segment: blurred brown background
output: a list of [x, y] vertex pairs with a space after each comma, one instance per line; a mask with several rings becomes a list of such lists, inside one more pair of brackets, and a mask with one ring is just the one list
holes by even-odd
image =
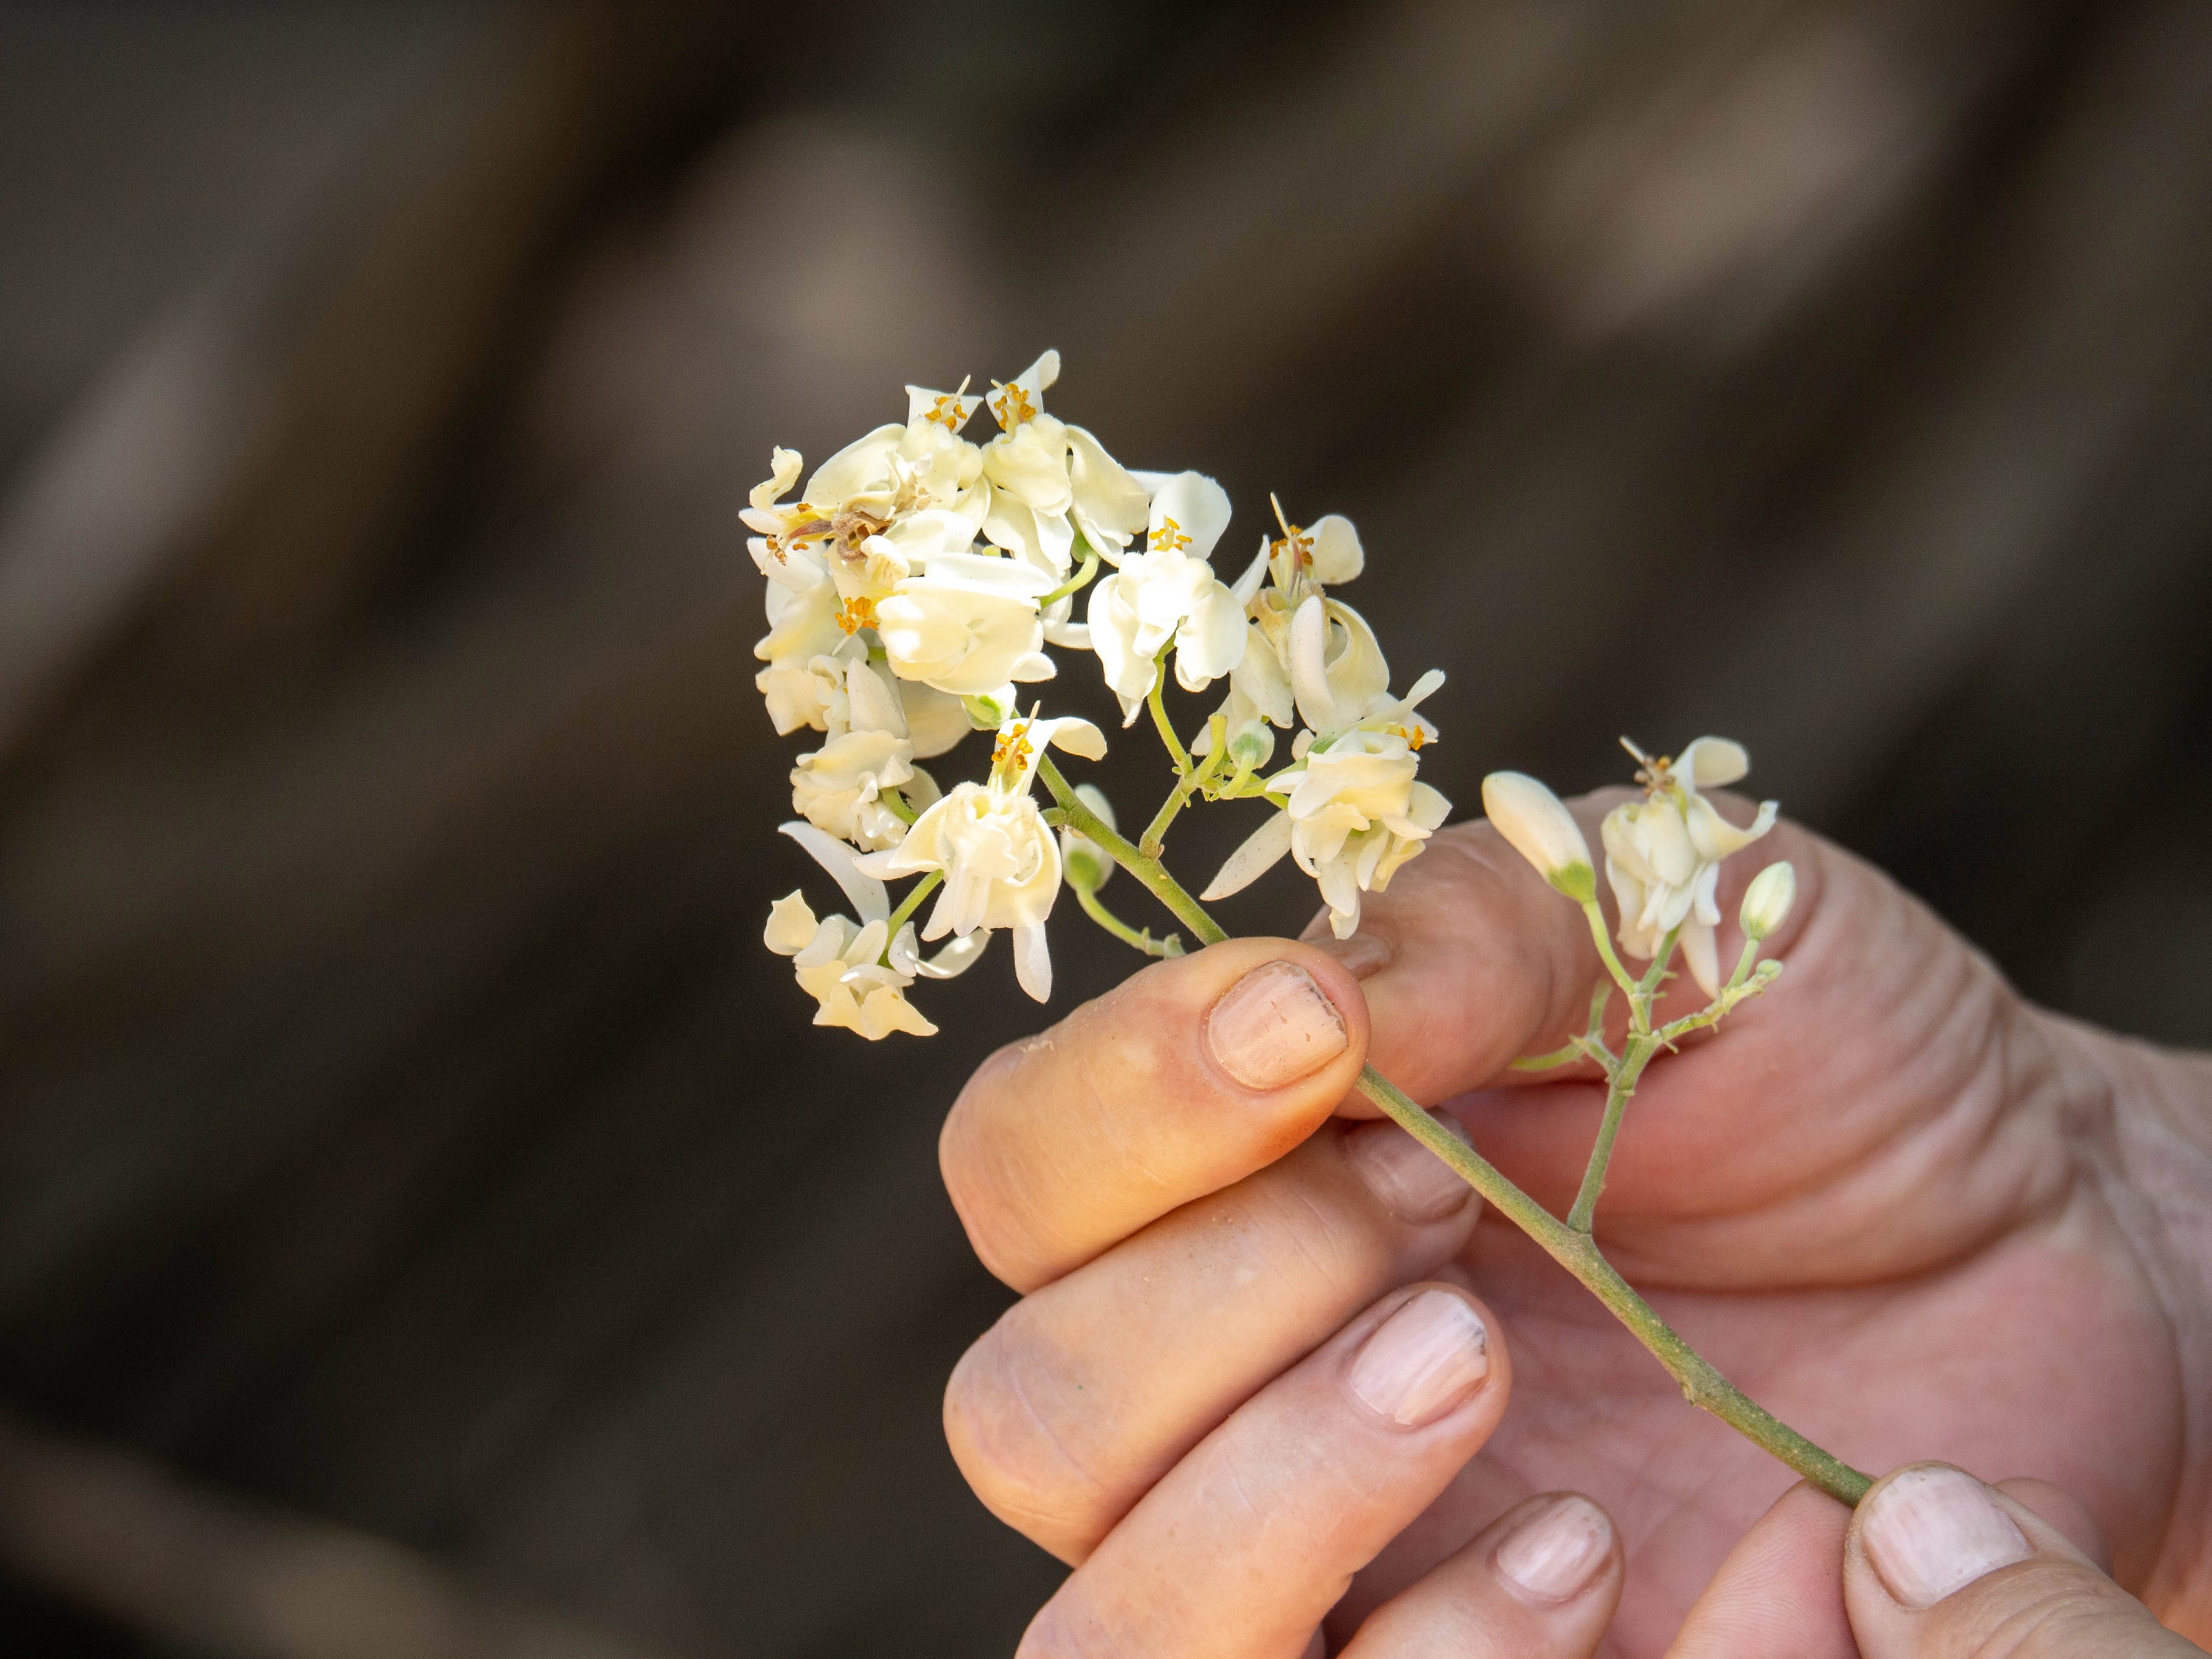
[[[968, 1258], [933, 1174], [934, 1127], [969, 1066], [1044, 1016], [1015, 995], [1006, 955], [926, 1002], [949, 1030], [928, 1045], [824, 1035], [757, 933], [769, 900], [811, 873], [775, 836], [789, 761], [750, 688], [761, 595], [733, 515], [779, 441], [816, 459], [904, 406], [899, 384], [1010, 375], [1049, 343], [1067, 361], [1052, 403], [1134, 465], [1212, 470], [1237, 501], [1240, 556], [1276, 489], [1296, 517], [1352, 513], [1371, 554], [1358, 588], [1400, 673], [1449, 667], [1429, 775], [1466, 809], [1505, 763], [1577, 789], [1624, 776], [1617, 732], [1669, 750], [1706, 728], [1747, 740], [1760, 790], [1897, 871], [2046, 1002], [2173, 1042], [2211, 1042], [2212, 11], [2199, 0], [1741, 0], [887, 5], [55, 3], [0, 6], [0, 1642], [26, 1654], [319, 1656], [1004, 1654], [1058, 1573], [966, 1497], [937, 1433], [942, 1378], [1005, 1297]], [[1064, 1006], [1132, 965], [1071, 915], [1056, 927]], [[1296, 929], [1311, 892], [1281, 875], [1233, 907], [1238, 926]], [[1181, 831], [1180, 863], [1201, 875], [1247, 823]]]

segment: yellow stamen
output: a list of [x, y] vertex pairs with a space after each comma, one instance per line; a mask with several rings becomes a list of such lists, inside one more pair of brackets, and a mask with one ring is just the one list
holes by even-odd
[[988, 400], [994, 414], [1003, 431], [1011, 432], [1019, 424], [1035, 417], [1039, 410], [1019, 385], [1011, 386], [994, 381], [997, 395]]
[[837, 624], [844, 634], [852, 635], [862, 629], [877, 626], [877, 621], [874, 600], [865, 597], [859, 597], [842, 602], [836, 614]]
[[1192, 544], [1192, 537], [1181, 532], [1177, 521], [1170, 517], [1163, 519], [1160, 527], [1152, 532], [1149, 551], [1155, 553], [1177, 551]]
[[992, 763], [994, 770], [1020, 771], [1035, 751], [1026, 737], [1031, 723], [1025, 720], [1000, 732], [994, 744]]

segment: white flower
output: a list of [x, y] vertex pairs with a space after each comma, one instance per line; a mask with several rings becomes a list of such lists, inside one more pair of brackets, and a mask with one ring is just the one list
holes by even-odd
[[1595, 895], [1595, 878], [1590, 851], [1578, 825], [1556, 794], [1540, 781], [1516, 771], [1498, 771], [1485, 777], [1482, 791], [1486, 816], [1493, 826], [1555, 889], [1581, 902], [1593, 901]]
[[945, 878], [922, 935], [927, 940], [1006, 927], [1013, 933], [1018, 981], [1039, 1002], [1050, 996], [1051, 969], [1044, 926], [1061, 883], [1062, 867], [1059, 847], [1029, 791], [1044, 748], [1049, 744], [1094, 760], [1105, 753], [1104, 736], [1088, 720], [1016, 719], [1000, 730], [989, 783], [963, 782], [922, 813], [897, 848], [857, 860], [857, 869], [876, 878], [940, 871]]
[[1112, 562], [1146, 522], [1149, 493], [1137, 477], [1115, 460], [1091, 433], [1042, 412], [1042, 393], [1059, 376], [1060, 355], [1048, 349], [1009, 385], [996, 386], [986, 400], [1002, 431], [982, 447], [981, 470], [989, 494], [989, 510], [981, 522], [982, 533], [998, 547], [1063, 577], [1071, 568], [1073, 538], [1079, 532], [1091, 547]]
[[782, 832], [799, 842], [836, 879], [863, 918], [860, 923], [837, 915], [818, 921], [797, 890], [774, 903], [763, 940], [775, 953], [793, 957], [797, 981], [818, 1003], [814, 1024], [851, 1029], [873, 1041], [897, 1030], [927, 1036], [939, 1029], [906, 1002], [904, 993], [916, 977], [951, 978], [963, 971], [980, 956], [982, 940], [962, 941], [927, 963], [918, 958], [911, 922], [902, 926], [896, 939], [889, 935], [889, 898], [881, 884], [860, 872], [852, 851], [808, 823], [782, 825]]
[[1697, 983], [1711, 996], [1719, 994], [1715, 927], [1720, 919], [1715, 896], [1720, 860], [1763, 836], [1773, 826], [1778, 808], [1775, 801], [1763, 803], [1752, 826], [1740, 830], [1729, 824], [1699, 793], [1700, 788], [1731, 784], [1747, 775], [1750, 763], [1742, 746], [1727, 739], [1704, 736], [1686, 747], [1677, 760], [1646, 757], [1629, 745], [1644, 765], [1638, 776], [1648, 792], [1644, 800], [1625, 804], [1607, 815], [1602, 826], [1607, 874], [1621, 912], [1617, 936], [1626, 951], [1648, 959], [1656, 954], [1668, 934], [1679, 928], [1680, 947]]
[[[1389, 670], [1370, 627], [1353, 608], [1325, 595], [1325, 586], [1350, 580], [1364, 569], [1364, 549], [1349, 519], [1330, 514], [1304, 530], [1287, 522], [1278, 501], [1275, 507], [1284, 536], [1262, 541], [1256, 556], [1231, 590], [1249, 615], [1247, 646], [1231, 676], [1231, 694], [1220, 710], [1237, 758], [1255, 769], [1267, 763], [1274, 750], [1273, 728], [1290, 728], [1299, 716], [1291, 670], [1294, 622], [1310, 607], [1317, 607], [1307, 626], [1320, 653], [1319, 681], [1328, 689], [1328, 717], [1348, 725], [1387, 694]], [[1210, 729], [1193, 747], [1200, 755], [1210, 750]]]
[[828, 740], [819, 750], [801, 757], [791, 775], [794, 808], [818, 828], [871, 851], [892, 846], [903, 837], [908, 822], [885, 799], [886, 792], [899, 791], [910, 811], [922, 809], [939, 798], [933, 779], [912, 763], [916, 753], [896, 684], [877, 673], [865, 660], [846, 658], [836, 664], [844, 671], [842, 684], [823, 700]]
[[[800, 892], [795, 890], [775, 904], [763, 937], [770, 951], [793, 958], [797, 982], [819, 1003], [814, 1024], [852, 1030], [874, 1041], [896, 1030], [927, 1037], [939, 1029], [907, 1002], [904, 992], [913, 981], [913, 973], [887, 965], [887, 921], [879, 919], [861, 926], [840, 915], [817, 921]], [[911, 936], [911, 924], [902, 933]]]
[[1785, 860], [1768, 866], [1755, 877], [1746, 891], [1740, 910], [1740, 924], [1747, 939], [1755, 942], [1762, 941], [1780, 927], [1794, 905], [1796, 884], [1793, 865]]
[[1206, 558], [1228, 523], [1229, 501], [1218, 482], [1192, 471], [1164, 479], [1153, 495], [1146, 552], [1122, 557], [1115, 572], [1094, 584], [1088, 611], [1090, 643], [1123, 708], [1126, 725], [1134, 722], [1158, 677], [1160, 655], [1173, 641], [1177, 681], [1188, 690], [1199, 691], [1235, 668], [1246, 650], [1244, 605], [1216, 577]]
[[1284, 799], [1284, 809], [1261, 826], [1230, 858], [1200, 897], [1218, 899], [1240, 890], [1288, 853], [1320, 886], [1336, 938], [1346, 938], [1358, 928], [1363, 891], [1383, 891], [1396, 870], [1421, 850], [1422, 843], [1449, 817], [1449, 803], [1438, 791], [1417, 781], [1418, 751], [1433, 731], [1413, 709], [1443, 683], [1442, 673], [1431, 670], [1402, 702], [1386, 702], [1361, 724], [1305, 745], [1300, 763], [1267, 781], [1267, 794]]
[[957, 696], [991, 693], [1012, 682], [1051, 678], [1055, 666], [1043, 653], [1039, 599], [1056, 584], [1052, 574], [1024, 562], [988, 555], [945, 552], [932, 558], [925, 574], [902, 580], [873, 610], [873, 622], [895, 673]]

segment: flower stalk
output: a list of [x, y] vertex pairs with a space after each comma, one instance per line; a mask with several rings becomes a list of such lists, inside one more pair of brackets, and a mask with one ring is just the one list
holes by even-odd
[[[1099, 891], [1116, 867], [1127, 870], [1203, 945], [1228, 937], [1200, 903], [1234, 894], [1286, 859], [1317, 884], [1335, 938], [1356, 933], [1365, 894], [1380, 894], [1451, 816], [1451, 802], [1419, 776], [1423, 750], [1442, 735], [1419, 706], [1445, 683], [1433, 668], [1400, 692], [1368, 621], [1336, 592], [1366, 565], [1357, 529], [1335, 514], [1301, 528], [1276, 504], [1276, 528], [1232, 582], [1210, 562], [1232, 516], [1227, 492], [1200, 472], [1132, 473], [1089, 432], [1044, 410], [1060, 361], [1050, 351], [985, 396], [908, 386], [906, 421], [883, 424], [828, 458], [800, 487], [801, 457], [779, 448], [742, 514], [769, 623], [756, 681], [777, 732], [823, 734], [790, 773], [793, 818], [781, 828], [839, 888], [854, 914], [817, 915], [799, 890], [775, 902], [762, 936], [817, 1006], [815, 1021], [873, 1041], [936, 1033], [907, 991], [966, 972], [999, 932], [1009, 934], [1016, 984], [1041, 1003], [1053, 990], [1047, 921], [1063, 885], [1100, 927], [1148, 957], [1180, 956], [1183, 936], [1135, 928], [1102, 902]], [[1765, 1412], [1680, 1340], [1605, 1260], [1594, 1237], [1595, 1214], [1629, 1103], [1650, 1060], [1772, 985], [1783, 964], [1758, 952], [1790, 912], [1796, 883], [1786, 862], [1761, 871], [1741, 902], [1742, 957], [1723, 982], [1717, 957], [1719, 865], [1773, 827], [1776, 802], [1738, 828], [1702, 792], [1736, 782], [1750, 767], [1741, 744], [1707, 735], [1669, 759], [1629, 744], [1644, 794], [1605, 815], [1601, 867], [1573, 812], [1535, 777], [1497, 771], [1482, 786], [1488, 820], [1557, 892], [1582, 908], [1603, 966], [1584, 1030], [1553, 1053], [1515, 1062], [1528, 1072], [1589, 1062], [1606, 1075], [1606, 1105], [1576, 1200], [1564, 1219], [1553, 1215], [1370, 1066], [1356, 1086], [1586, 1285], [1674, 1375], [1686, 1395], [1838, 1498], [1855, 1503], [1868, 1480]], [[1121, 834], [1103, 793], [1070, 785], [1047, 750], [1103, 759], [1107, 735], [1087, 719], [1047, 715], [1021, 688], [1057, 677], [1045, 647], [1090, 653], [1129, 728], [1148, 714], [1174, 767], [1171, 789], [1135, 842]], [[1194, 899], [1161, 861], [1167, 832], [1194, 802], [1258, 798], [1269, 811]], [[1191, 694], [1226, 681], [1226, 697], [1187, 748], [1164, 703], [1169, 672]], [[993, 732], [988, 775], [942, 786], [920, 763], [950, 754], [973, 730]], [[1662, 1026], [1653, 1012], [1677, 957], [1707, 1005]], [[1627, 1003], [1619, 1053], [1606, 1042], [1607, 1013], [1616, 990]], [[962, 434], [985, 407], [1000, 430], [980, 444]], [[1601, 866], [1619, 913], [1611, 930], [1597, 900]], [[885, 882], [919, 877], [894, 909]]]
[[[1759, 1407], [1672, 1329], [1604, 1257], [1588, 1226], [1559, 1220], [1370, 1065], [1360, 1073], [1356, 1089], [1443, 1162], [1593, 1293], [1677, 1381], [1686, 1401], [1723, 1420], [1830, 1495], [1855, 1506], [1872, 1481]], [[1083, 803], [1048, 757], [1037, 770], [1066, 823], [1097, 844], [1152, 893], [1205, 944], [1221, 943], [1230, 936], [1159, 863], [1109, 827]], [[1608, 1097], [1607, 1121], [1613, 1133], [1637, 1076], [1666, 1036], [1653, 1031], [1644, 1042], [1623, 1045], [1637, 1056], [1634, 1072], [1623, 1080], [1617, 1073]], [[1617, 980], [1639, 986], [1620, 966], [1600, 927], [1601, 945]], [[1595, 1152], [1583, 1186], [1602, 1185], [1605, 1160]], [[1656, 958], [1648, 977], [1656, 988], [1664, 963]], [[1601, 1130], [1602, 1152], [1608, 1158], [1613, 1138]], [[1593, 1027], [1601, 1017], [1603, 1000], [1594, 998]], [[1671, 1035], [1685, 1021], [1664, 1028]]]

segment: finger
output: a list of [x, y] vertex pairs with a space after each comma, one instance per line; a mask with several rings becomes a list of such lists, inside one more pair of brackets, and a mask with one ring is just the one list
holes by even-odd
[[1433, 1500], [1493, 1430], [1510, 1390], [1510, 1364], [1492, 1320], [1468, 1294], [1433, 1283], [1391, 1294], [1232, 1415], [1146, 1495], [1037, 1615], [1020, 1649], [1021, 1659], [1103, 1653], [1178, 1659], [1297, 1659], [1357, 1571]]
[[1606, 1513], [1590, 1500], [1575, 1494], [1547, 1494], [1517, 1505], [1455, 1554], [1369, 1617], [1343, 1653], [1343, 1659], [1590, 1659], [1607, 1630], [1620, 1595], [1623, 1567], [1616, 1532]]
[[1895, 1472], [1879, 1483], [1859, 1506], [1844, 1545], [1844, 1595], [1854, 1632], [1866, 1659], [1962, 1659], [2001, 1654], [2010, 1659], [2069, 1659], [2094, 1653], [2100, 1659], [2167, 1659], [2203, 1651], [2160, 1626], [2141, 1603], [2118, 1587], [2054, 1525], [2020, 1499], [1947, 1465], [1919, 1463]]
[[1102, 1256], [1018, 1303], [963, 1357], [946, 1390], [946, 1436], [963, 1473], [993, 1512], [1063, 1559], [1079, 1561], [1177, 1460], [1233, 1410], [1384, 1292], [1437, 1269], [1465, 1242], [1478, 1210], [1471, 1188], [1395, 1124], [1329, 1125], [1278, 1163], [1164, 1218]]
[[956, 1103], [940, 1138], [940, 1164], [949, 1193], [979, 1256], [999, 1278], [1024, 1291], [1050, 1281], [1159, 1216], [1270, 1163], [1308, 1136], [1346, 1094], [1364, 1060], [1368, 1027], [1364, 1004], [1352, 975], [1317, 949], [1282, 941], [1248, 938], [1151, 966], [1042, 1036], [1003, 1049], [976, 1073]]
[[1768, 1655], [1788, 1654], [1794, 1659], [1860, 1659], [1844, 1604], [1842, 1582], [1843, 1545], [1852, 1512], [1844, 1504], [1802, 1482], [1784, 1493], [1736, 1545], [1692, 1609], [1668, 1655], [1668, 1659], [1767, 1659]]
[[1328, 938], [1325, 919], [1316, 918], [1313, 942], [1359, 977], [1373, 1021], [1370, 1055], [1378, 1068], [1418, 1100], [1437, 1101], [1498, 1079], [1514, 1059], [1557, 1047], [1586, 1019], [1591, 990], [1602, 969], [1582, 912], [1552, 889], [1486, 822], [1455, 825], [1430, 838], [1421, 856], [1395, 875], [1389, 890], [1364, 902], [1359, 930], [1346, 940]]

